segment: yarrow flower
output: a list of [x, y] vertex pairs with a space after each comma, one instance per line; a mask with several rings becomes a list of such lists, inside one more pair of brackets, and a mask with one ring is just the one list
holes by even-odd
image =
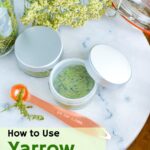
[[110, 0], [89, 0], [87, 4], [83, 4], [80, 0], [27, 0], [29, 4], [29, 7], [26, 7], [24, 14], [21, 20], [23, 24], [28, 25], [28, 24], [37, 25], [42, 25], [50, 27], [56, 30], [61, 26], [64, 25], [70, 26], [75, 28], [76, 27], [83, 26], [87, 20], [98, 19], [104, 14], [106, 9], [112, 5], [112, 1]]

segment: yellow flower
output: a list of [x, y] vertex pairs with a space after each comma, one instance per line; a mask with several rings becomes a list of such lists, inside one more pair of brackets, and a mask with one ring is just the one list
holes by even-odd
[[102, 1], [96, 0], [89, 0], [89, 3], [85, 5], [84, 5], [79, 1], [81, 0], [32, 0], [32, 2], [29, 8], [27, 9], [26, 10], [24, 16], [22, 17], [22, 21], [24, 24], [28, 24], [32, 23], [34, 25], [42, 25], [51, 27], [55, 29], [57, 29], [62, 25], [69, 25], [73, 27], [78, 27], [84, 25], [87, 20], [93, 19], [97, 19], [101, 17], [105, 12], [106, 8], [111, 6], [112, 2], [111, 0], [100, 0]]

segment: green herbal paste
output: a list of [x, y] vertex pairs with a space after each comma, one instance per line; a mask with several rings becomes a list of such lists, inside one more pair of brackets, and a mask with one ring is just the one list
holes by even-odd
[[86, 70], [84, 66], [80, 65], [75, 65], [77, 66], [71, 66], [66, 68], [57, 75], [54, 81], [54, 86], [58, 93], [67, 98], [71, 98], [74, 99], [83, 97], [87, 95], [92, 89], [94, 85], [94, 81], [89, 75]]

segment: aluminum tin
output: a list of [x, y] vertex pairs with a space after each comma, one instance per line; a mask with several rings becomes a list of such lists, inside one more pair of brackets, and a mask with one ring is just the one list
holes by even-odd
[[[47, 27], [43, 27], [38, 26], [34, 27], [33, 27], [26, 30], [17, 38], [15, 45], [15, 54], [18, 61], [18, 63], [21, 69], [26, 73], [31, 76], [40, 77], [44, 77], [49, 76], [50, 71], [54, 66], [60, 59], [62, 55], [63, 49], [62, 43], [59, 35], [57, 32]], [[28, 39], [32, 38], [31, 41], [34, 40], [36, 40], [37, 36], [39, 36], [41, 40], [40, 42], [42, 43], [38, 44], [40, 43], [33, 43], [34, 44], [32, 48], [32, 43], [33, 42], [28, 41]], [[44, 44], [45, 42], [47, 46], [43, 48], [39, 48], [39, 46]], [[27, 48], [27, 52], [25, 52], [26, 49], [23, 47], [26, 47], [26, 44], [30, 44], [28, 48], [28, 45]], [[37, 64], [36, 65], [34, 61], [32, 65], [32, 58], [35, 62], [36, 61]], [[43, 55], [45, 49], [49, 49], [45, 51], [47, 53]], [[51, 56], [55, 54], [52, 61], [51, 58]], [[51, 61], [47, 61], [45, 64], [45, 60], [51, 60]], [[56, 51], [57, 49], [58, 53], [55, 53], [55, 49]], [[37, 51], [35, 51], [35, 48], [37, 48]], [[31, 52], [33, 47], [33, 52]], [[30, 59], [27, 58], [30, 56]], [[41, 61], [41, 64], [38, 62]], [[53, 40], [52, 42], [49, 40]], [[38, 55], [36, 54], [37, 52], [38, 54]]]

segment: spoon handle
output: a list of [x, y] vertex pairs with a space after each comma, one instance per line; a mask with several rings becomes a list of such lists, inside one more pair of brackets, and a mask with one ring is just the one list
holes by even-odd
[[[15, 100], [19, 99], [18, 98], [18, 92], [21, 92], [22, 89], [24, 91], [24, 95], [22, 96], [22, 100], [26, 101], [27, 100], [33, 104], [38, 106], [59, 119], [68, 125], [77, 129], [78, 129], [84, 128], [84, 130], [82, 129], [82, 131], [94, 136], [99, 136], [99, 134], [95, 128], [103, 129], [104, 133], [101, 137], [101, 138], [106, 139], [110, 139], [110, 134], [103, 128], [97, 124], [93, 121], [88, 118], [74, 112], [67, 110], [60, 108], [62, 107], [55, 106], [50, 103], [46, 102], [43, 100], [29, 93], [28, 89], [24, 85], [20, 84], [16, 84], [18, 85], [14, 85], [11, 89], [10, 96]], [[93, 129], [91, 130], [93, 131], [87, 130], [85, 130], [85, 128], [89, 128]], [[93, 130], [94, 129], [94, 132]]]
[[93, 127], [97, 128], [95, 127], [101, 127], [98, 124], [88, 118], [81, 115], [77, 113], [67, 110], [64, 109], [60, 107], [56, 106], [53, 105], [33, 95], [30, 95], [29, 102], [31, 102], [31, 103], [36, 105], [37, 106], [38, 106], [43, 109], [49, 113], [53, 115], [62, 121], [66, 124], [72, 127], [82, 128], [86, 128], [86, 127], [88, 128]]

